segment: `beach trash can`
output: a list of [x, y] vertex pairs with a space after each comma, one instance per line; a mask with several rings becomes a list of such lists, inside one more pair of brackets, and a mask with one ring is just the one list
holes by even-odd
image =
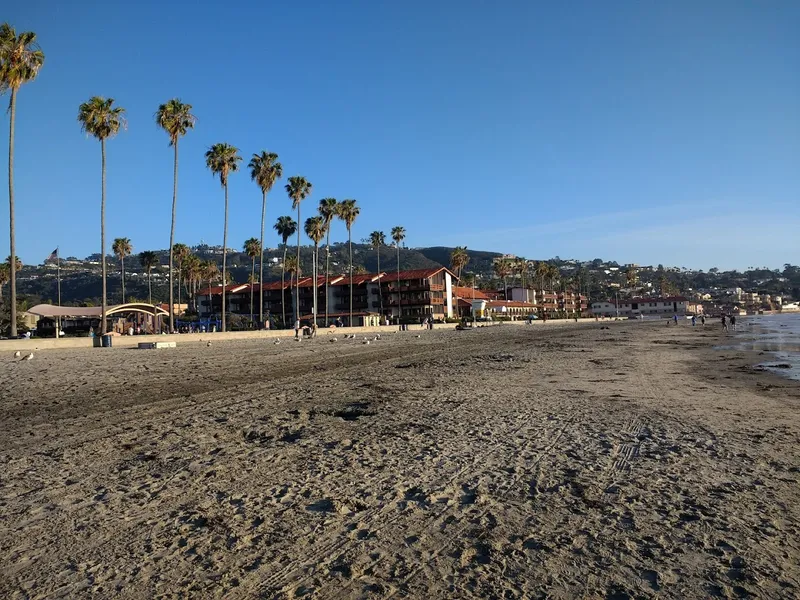
[[109, 334], [104, 334], [102, 337], [102, 347], [107, 348], [108, 348], [112, 347], [112, 336]]

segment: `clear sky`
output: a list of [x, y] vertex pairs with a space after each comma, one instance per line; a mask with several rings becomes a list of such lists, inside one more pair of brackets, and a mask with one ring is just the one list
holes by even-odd
[[[313, 196], [303, 205], [303, 219], [315, 212], [320, 197], [356, 198], [363, 208], [353, 238], [401, 224], [408, 230], [408, 246], [451, 245], [513, 253], [535, 259], [555, 256], [711, 268], [776, 267], [800, 258], [800, 2], [689, 1], [643, 2], [421, 1], [151, 2], [32, 0], [5, 5], [1, 15], [19, 30], [35, 30], [47, 59], [38, 79], [19, 93], [16, 134], [17, 250], [24, 262], [40, 263], [57, 244], [64, 256], [99, 252], [100, 148], [79, 131], [77, 106], [93, 95], [111, 96], [128, 111], [128, 129], [108, 143], [107, 239], [130, 237], [136, 251], [168, 247], [173, 158], [165, 134], [154, 126], [157, 105], [175, 96], [192, 104], [199, 123], [182, 141], [176, 241], [222, 243], [223, 193], [204, 165], [204, 150], [216, 141], [234, 144], [246, 159], [263, 148], [279, 153], [285, 175], [301, 174], [314, 184]], [[245, 171], [231, 176], [229, 245], [238, 246], [259, 232], [260, 193]], [[268, 225], [291, 210], [281, 181], [268, 198]], [[347, 239], [343, 225], [336, 224], [333, 238]], [[0, 217], [7, 224], [7, 201], [1, 200]], [[8, 120], [4, 113], [0, 133], [7, 140]], [[0, 244], [7, 249], [7, 226], [2, 227]], [[7, 171], [1, 168], [0, 183], [5, 195]], [[278, 243], [269, 230], [269, 247]]]

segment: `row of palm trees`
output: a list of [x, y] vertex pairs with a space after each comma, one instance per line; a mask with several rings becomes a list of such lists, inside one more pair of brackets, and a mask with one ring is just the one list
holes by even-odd
[[526, 275], [529, 281], [538, 277], [541, 289], [545, 289], [545, 283], [548, 279], [551, 289], [555, 286], [556, 281], [561, 277], [558, 267], [543, 261], [530, 261], [524, 258], [502, 258], [495, 261], [493, 267], [496, 276], [504, 281], [504, 291], [507, 298], [508, 291], [508, 285], [507, 281], [509, 276], [515, 277], [519, 276], [522, 288], [526, 287]]

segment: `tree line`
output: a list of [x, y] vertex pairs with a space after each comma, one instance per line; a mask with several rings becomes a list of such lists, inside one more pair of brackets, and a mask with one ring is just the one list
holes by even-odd
[[[35, 79], [43, 66], [45, 57], [33, 32], [18, 32], [5, 22], [0, 28], [0, 92], [10, 92], [9, 172], [10, 256], [16, 256], [14, 179], [14, 135], [17, 95], [22, 85]], [[169, 250], [169, 330], [174, 332], [174, 274], [196, 284], [201, 278], [211, 282], [217, 278], [210, 263], [197, 264], [174, 239], [178, 193], [179, 142], [196, 124], [197, 119], [192, 112], [192, 105], [174, 98], [160, 105], [154, 115], [156, 125], [165, 131], [173, 151], [173, 180]], [[101, 333], [106, 333], [107, 279], [105, 225], [106, 190], [106, 143], [127, 127], [126, 111], [111, 98], [94, 96], [79, 106], [77, 118], [82, 131], [100, 142], [101, 158], [101, 223], [100, 232], [102, 283], [101, 304], [102, 308]], [[361, 210], [355, 199], [338, 200], [324, 197], [320, 202], [317, 215], [307, 218], [302, 229], [314, 244], [314, 319], [317, 317], [317, 279], [320, 242], [326, 239], [326, 287], [329, 274], [330, 232], [334, 218], [344, 222], [348, 232], [350, 291], [350, 323], [353, 315], [353, 290], [352, 227]], [[290, 176], [284, 188], [297, 214], [296, 222], [290, 215], [279, 217], [274, 226], [284, 245], [282, 284], [284, 288], [287, 265], [295, 270], [292, 275], [295, 294], [294, 317], [299, 320], [300, 244], [301, 203], [311, 195], [313, 186], [304, 176]], [[283, 168], [276, 153], [265, 150], [252, 155], [248, 165], [251, 178], [259, 187], [262, 197], [260, 239], [248, 239], [245, 250], [253, 261], [251, 279], [255, 279], [255, 258], [260, 256], [258, 282], [263, 282], [263, 254], [267, 196], [277, 181], [283, 177]], [[215, 143], [205, 153], [205, 166], [219, 179], [224, 195], [223, 252], [221, 277], [223, 284], [227, 281], [228, 180], [237, 171], [242, 160], [239, 149], [227, 143]], [[10, 333], [12, 337], [17, 335], [16, 307], [17, 303], [16, 274], [19, 269], [16, 262], [8, 260], [8, 278], [10, 285], [11, 322]], [[133, 250], [129, 238], [117, 238], [111, 247], [122, 263]], [[148, 272], [148, 280], [157, 260], [155, 253], [142, 252], [139, 256], [140, 263]], [[286, 247], [289, 237], [297, 233], [297, 248], [294, 266], [286, 260]], [[405, 228], [398, 226], [392, 230], [392, 240], [399, 246], [405, 237]], [[378, 250], [385, 241], [385, 233], [373, 232], [370, 237]], [[222, 286], [222, 331], [226, 330], [225, 300], [227, 285]], [[259, 294], [259, 322], [263, 324], [263, 294]]]

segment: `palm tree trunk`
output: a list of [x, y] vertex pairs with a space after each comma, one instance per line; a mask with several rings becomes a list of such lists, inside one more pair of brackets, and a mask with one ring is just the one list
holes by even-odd
[[261, 247], [260, 260], [259, 293], [259, 320], [260, 326], [263, 326], [264, 320], [263, 293], [263, 269], [264, 247], [265, 216], [266, 208], [266, 192], [262, 192], [262, 205], [261, 228], [260, 249]]
[[381, 271], [380, 266], [380, 246], [378, 246], [377, 251], [377, 269], [379, 278], [378, 280], [379, 302], [380, 310], [380, 314], [381, 320], [383, 317], [383, 310], [382, 293], [380, 287], [380, 275]]
[[317, 274], [318, 264], [318, 245], [319, 244], [315, 243], [314, 256], [314, 267], [313, 271], [314, 279], [313, 291], [314, 295], [313, 300], [313, 310], [314, 324], [317, 325], [318, 303], [318, 280]]
[[330, 229], [331, 225], [329, 222], [326, 238], [326, 263], [325, 300], [325, 326], [329, 326], [329, 274], [330, 252]]
[[350, 257], [349, 264], [350, 289], [349, 300], [349, 326], [352, 327], [353, 325], [353, 263], [352, 242], [351, 229], [349, 225], [348, 226], [349, 259]]
[[122, 299], [122, 303], [125, 304], [125, 279], [124, 258], [124, 254], [120, 256], [121, 266], [121, 281]]
[[223, 263], [222, 286], [222, 311], [221, 330], [224, 334], [226, 330], [226, 301], [227, 265], [226, 261], [227, 249], [227, 234], [228, 212], [228, 186], [226, 180], [225, 184], [224, 221], [223, 248]]
[[173, 250], [174, 242], [174, 235], [176, 215], [177, 189], [178, 175], [178, 140], [176, 136], [174, 140], [174, 161], [173, 184], [172, 216], [171, 223], [169, 253], [169, 333], [174, 333], [174, 301], [173, 266], [174, 254]]
[[101, 169], [102, 173], [101, 182], [101, 250], [102, 280], [101, 325], [101, 335], [106, 333], [107, 293], [107, 275], [105, 245], [105, 206], [106, 184], [106, 169], [105, 146], [105, 139], [101, 139]]
[[254, 318], [254, 284], [255, 286], [254, 278], [255, 260], [255, 256], [252, 257], [251, 278], [251, 283], [250, 288], [251, 292], [250, 305], [250, 311], [251, 325]]
[[401, 295], [400, 286], [400, 252], [399, 241], [397, 247], [397, 284], [396, 282], [398, 293], [398, 325], [400, 325], [400, 319], [402, 315]]
[[300, 232], [302, 228], [302, 223], [300, 219], [300, 204], [298, 201], [297, 206], [297, 211], [298, 215], [297, 220], [297, 276], [295, 279], [295, 321], [299, 321], [299, 281], [301, 269], [300, 266]]
[[153, 305], [152, 304], [152, 295], [151, 274], [151, 267], [148, 267], [148, 282], [149, 300], [149, 304]]
[[13, 173], [14, 141], [16, 102], [16, 88], [12, 88], [9, 108], [10, 116], [9, 143], [8, 175], [9, 191], [9, 214], [10, 236], [10, 258], [9, 271], [10, 293], [10, 337], [13, 338], [17, 336], [16, 271], [15, 228]]
[[283, 327], [286, 328], [286, 318], [285, 295], [285, 275], [286, 269], [285, 265], [287, 256], [287, 247], [286, 240], [284, 240], [284, 250], [282, 267], [281, 292], [281, 304], [283, 320]]
[[180, 311], [181, 301], [181, 277], [182, 263], [179, 263], [177, 270], [177, 304]]

